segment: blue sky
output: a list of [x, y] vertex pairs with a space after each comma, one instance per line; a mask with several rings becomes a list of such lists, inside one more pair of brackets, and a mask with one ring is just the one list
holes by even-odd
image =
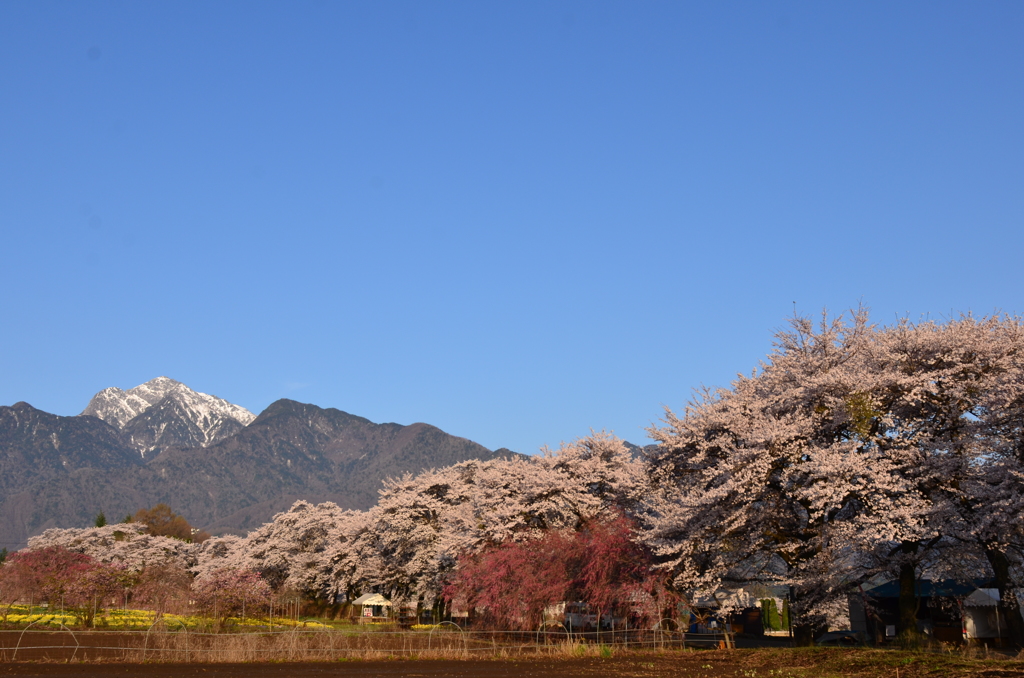
[[876, 320], [1023, 311], [1021, 261], [1024, 239], [1024, 3], [961, 3], [239, 2], [33, 2], [0, 3], [0, 405], [22, 401], [58, 414], [77, 414], [95, 391], [167, 375], [258, 412], [281, 396], [341, 409], [379, 421], [428, 422], [486, 445], [529, 452], [603, 428], [640, 444], [665, 407], [681, 408], [700, 384], [721, 385], [758, 364], [789, 315], [866, 304]]

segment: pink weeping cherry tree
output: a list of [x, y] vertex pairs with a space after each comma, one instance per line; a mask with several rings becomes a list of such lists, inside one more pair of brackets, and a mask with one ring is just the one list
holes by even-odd
[[533, 629], [542, 621], [545, 608], [560, 602], [582, 601], [603, 615], [632, 619], [634, 624], [648, 624], [658, 620], [676, 601], [665, 588], [666, 574], [654, 569], [650, 553], [633, 539], [633, 521], [619, 514], [610, 518], [589, 520], [578, 530], [550, 530], [535, 539], [494, 545], [476, 553], [464, 555], [444, 592], [458, 609], [481, 610], [485, 622], [498, 628]]

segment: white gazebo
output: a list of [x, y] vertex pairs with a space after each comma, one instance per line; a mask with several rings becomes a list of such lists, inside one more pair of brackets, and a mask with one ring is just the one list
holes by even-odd
[[389, 618], [392, 605], [390, 601], [380, 594], [367, 593], [354, 600], [353, 605], [359, 608], [359, 618], [361, 622], [377, 621]]

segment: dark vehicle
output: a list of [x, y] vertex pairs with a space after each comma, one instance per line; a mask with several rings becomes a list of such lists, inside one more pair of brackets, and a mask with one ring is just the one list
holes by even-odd
[[862, 632], [857, 632], [846, 630], [825, 633], [816, 640], [816, 644], [820, 646], [857, 647], [862, 647], [867, 645], [867, 640], [865, 636]]

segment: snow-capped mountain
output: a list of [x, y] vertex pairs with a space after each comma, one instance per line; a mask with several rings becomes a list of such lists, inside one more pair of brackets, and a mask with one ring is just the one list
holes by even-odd
[[123, 428], [126, 423], [160, 401], [171, 391], [185, 385], [166, 377], [157, 378], [126, 391], [116, 387], [110, 387], [95, 394], [81, 414], [95, 416], [118, 428]]
[[197, 392], [180, 382], [162, 376], [126, 391], [116, 387], [107, 388], [95, 395], [81, 414], [98, 417], [125, 433], [133, 446], [145, 457], [171, 446], [186, 447], [205, 447], [236, 433], [255, 419], [255, 415], [244, 408], [212, 395]]

